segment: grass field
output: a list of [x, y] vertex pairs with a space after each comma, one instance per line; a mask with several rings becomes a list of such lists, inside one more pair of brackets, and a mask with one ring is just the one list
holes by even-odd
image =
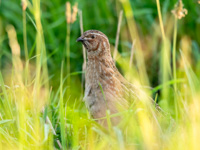
[[[0, 128], [0, 150], [31, 149], [89, 149], [93, 150], [110, 149], [116, 150], [150, 149], [191, 150], [200, 149], [200, 28], [200, 1], [196, 0], [185, 1], [167, 0], [163, 1], [155, 0], [147, 0], [143, 1], [137, 0], [70, 0], [67, 6], [65, 0], [0, 0]], [[138, 87], [153, 87], [144, 89], [145, 95], [149, 95], [158, 103], [164, 112], [157, 112], [152, 105], [147, 102], [145, 96], [139, 105], [132, 107], [124, 112], [113, 115], [107, 115], [106, 119], [110, 123], [110, 117], [118, 115], [123, 118], [118, 126], [109, 125], [108, 129], [101, 127], [90, 116], [82, 100], [84, 91], [84, 70], [85, 54], [80, 44], [75, 41], [81, 34], [82, 26], [84, 31], [91, 29], [100, 30], [108, 36], [111, 46], [111, 50], [119, 70], [129, 82]]]

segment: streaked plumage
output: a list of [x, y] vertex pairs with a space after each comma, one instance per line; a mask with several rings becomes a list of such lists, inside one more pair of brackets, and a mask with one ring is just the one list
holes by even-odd
[[[129, 96], [134, 97], [134, 99], [137, 99], [137, 95], [135, 94], [137, 90], [127, 82], [125, 78], [121, 75], [116, 67], [114, 62], [111, 56], [110, 47], [109, 41], [106, 35], [99, 31], [95, 30], [88, 30], [80, 37], [76, 40], [81, 42], [87, 50], [87, 57], [88, 59], [86, 73], [85, 94], [84, 99], [87, 107], [89, 111], [93, 118], [98, 119], [96, 118], [101, 118], [106, 116], [106, 110], [109, 110], [111, 114], [113, 114], [128, 108], [129, 104], [128, 99]], [[114, 125], [118, 123], [120, 119], [119, 117], [115, 117], [111, 119], [111, 120]], [[102, 120], [98, 120], [99, 123], [106, 125], [106, 120], [104, 119]]]

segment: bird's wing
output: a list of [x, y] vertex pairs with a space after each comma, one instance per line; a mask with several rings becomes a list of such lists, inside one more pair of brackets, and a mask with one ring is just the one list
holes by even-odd
[[146, 94], [143, 88], [144, 87], [137, 87], [132, 84], [125, 79], [118, 70], [116, 66], [115, 65], [114, 61], [112, 61], [111, 64], [113, 71], [114, 69], [115, 75], [117, 78], [121, 83], [122, 90], [124, 91], [123, 93], [123, 97], [127, 99], [128, 101], [132, 103], [132, 102], [136, 100], [140, 100], [145, 98], [150, 100], [152, 103], [153, 104], [155, 105], [158, 110], [162, 110], [161, 109], [157, 103], [149, 96]]

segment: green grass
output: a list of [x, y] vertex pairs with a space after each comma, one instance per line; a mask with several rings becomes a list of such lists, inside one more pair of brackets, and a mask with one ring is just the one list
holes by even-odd
[[[200, 77], [200, 5], [193, 1], [183, 1], [185, 7], [188, 11], [188, 15], [178, 21], [171, 12], [177, 0], [154, 1], [150, 0], [143, 1], [119, 0], [70, 1], [72, 6], [78, 1], [78, 7], [82, 12], [84, 30], [93, 29], [102, 30], [110, 39], [112, 55], [114, 51], [114, 47], [118, 47], [115, 61], [121, 73], [136, 87], [143, 87], [143, 93], [138, 93], [141, 97], [141, 102], [133, 103], [128, 110], [112, 115], [107, 111], [105, 119], [107, 119], [109, 126], [108, 130], [102, 127], [91, 118], [83, 102], [83, 80], [84, 72], [82, 65], [84, 60], [82, 46], [75, 41], [81, 34], [79, 18], [70, 25], [66, 23], [65, 8], [66, 1], [60, 0], [47, 1], [43, 0], [31, 0], [25, 12], [21, 9], [21, 0], [0, 0], [0, 7], [0, 132], [0, 149], [93, 149], [97, 150], [106, 149], [175, 149], [200, 149]], [[123, 10], [119, 39], [119, 46], [115, 45], [119, 13]], [[155, 106], [149, 104], [147, 96], [152, 96], [165, 112], [156, 112]], [[109, 118], [120, 116], [122, 120], [118, 126], [113, 126]], [[130, 57], [133, 53], [130, 64]]]

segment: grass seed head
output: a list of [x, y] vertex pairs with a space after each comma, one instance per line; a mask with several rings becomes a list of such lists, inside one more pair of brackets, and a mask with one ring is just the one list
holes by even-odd
[[76, 21], [76, 17], [78, 12], [78, 3], [75, 3], [74, 7], [73, 5], [73, 12], [71, 20], [71, 23], [74, 23]]
[[66, 2], [66, 18], [67, 24], [70, 24], [71, 22], [71, 6], [70, 2]]
[[188, 13], [187, 9], [183, 8], [184, 5], [183, 4], [182, 0], [179, 0], [176, 4], [174, 9], [171, 11], [174, 15], [176, 18], [180, 19], [186, 16]]
[[78, 3], [74, 3], [76, 4], [72, 7], [73, 13], [71, 10], [71, 6], [70, 2], [67, 2], [66, 5], [66, 18], [67, 24], [71, 24], [75, 22], [76, 21], [76, 17], [78, 12]]
[[27, 7], [28, 3], [27, 5], [27, 0], [22, 0], [22, 10], [25, 11]]

